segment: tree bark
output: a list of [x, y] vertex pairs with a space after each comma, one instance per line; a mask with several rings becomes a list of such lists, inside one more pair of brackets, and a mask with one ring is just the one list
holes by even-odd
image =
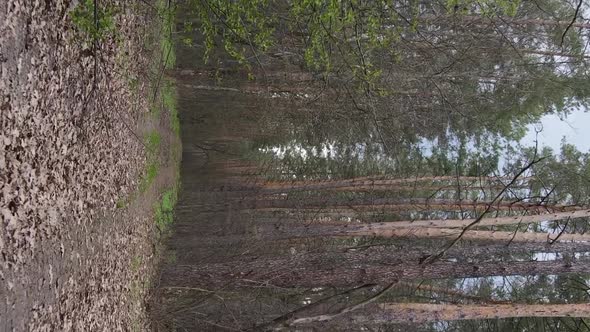
[[[393, 321], [410, 321], [418, 323], [436, 321], [469, 320], [512, 318], [521, 317], [590, 317], [590, 304], [586, 303], [576, 304], [456, 304], [406, 303], [380, 303], [371, 307], [381, 311], [376, 312], [375, 317], [370, 318], [373, 322], [378, 321], [384, 322]], [[356, 321], [359, 322], [358, 316]]]
[[[484, 218], [479, 221], [476, 226], [491, 226], [525, 224], [546, 221], [552, 221], [570, 218], [577, 218], [590, 217], [590, 210], [576, 210], [578, 211], [558, 212], [542, 214], [522, 216], [524, 215], [492, 218]], [[434, 227], [437, 228], [456, 228], [465, 227], [471, 223], [476, 219], [431, 219], [433, 220], [396, 221], [390, 222], [372, 223], [362, 226], [367, 230], [383, 230], [401, 228]]]
[[462, 210], [470, 210], [481, 211], [485, 210], [494, 211], [524, 211], [528, 211], [532, 213], [537, 213], [562, 211], [573, 211], [582, 209], [577, 206], [553, 205], [539, 205], [538, 203], [516, 202], [502, 202], [494, 203], [490, 206], [491, 202], [467, 200], [429, 199], [415, 198], [417, 199], [391, 199], [387, 198], [373, 199], [356, 199], [352, 200], [336, 199], [331, 199], [321, 200], [317, 198], [314, 200], [290, 200], [286, 199], [264, 200], [258, 200], [246, 201], [242, 203], [242, 209], [271, 210], [275, 211], [282, 210], [290, 210], [294, 209], [301, 210], [320, 210], [328, 212], [332, 210], [345, 211], [349, 210], [366, 211], [386, 210], [395, 211], [410, 211], [414, 210], [418, 211], [437, 210], [449, 211]]
[[448, 296], [451, 298], [460, 298], [460, 299], [472, 302], [486, 304], [505, 304], [510, 302], [508, 301], [501, 301], [483, 297], [479, 296], [471, 295], [456, 289], [439, 287], [431, 285], [425, 284], [421, 284], [409, 282], [401, 282], [397, 285], [409, 287], [413, 289], [429, 293], [436, 293], [438, 298], [440, 293]]
[[[557, 239], [557, 234], [530, 232], [493, 231], [473, 230], [467, 230], [464, 234], [462, 238], [466, 240], [482, 240], [512, 242], [530, 242], [541, 243], [553, 241], [560, 242], [590, 242], [590, 234], [562, 234]], [[394, 238], [456, 238], [463, 231], [459, 228], [425, 228], [420, 227], [416, 228], [384, 229], [369, 229], [347, 230], [332, 234], [321, 234], [324, 236], [330, 235], [340, 237], [369, 236], [377, 237]]]
[[[382, 186], [388, 186], [402, 184], [410, 184], [428, 182], [434, 183], [440, 181], [470, 181], [476, 183], [483, 181], [490, 183], [497, 184], [498, 181], [508, 179], [505, 177], [495, 177], [443, 176], [427, 176], [423, 177], [390, 179], [380, 177], [361, 177], [349, 179], [333, 180], [309, 181], [279, 182], [267, 182], [262, 187], [269, 190], [302, 191], [324, 189], [332, 189], [342, 187], [359, 187]], [[525, 178], [520, 180], [527, 180]]]

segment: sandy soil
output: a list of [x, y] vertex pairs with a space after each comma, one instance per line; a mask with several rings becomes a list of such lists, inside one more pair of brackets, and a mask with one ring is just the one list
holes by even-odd
[[[149, 52], [143, 48], [151, 17], [151, 8], [134, 1], [100, 1], [117, 8], [115, 32], [100, 42], [98, 50], [73, 24], [69, 14], [79, 1], [8, 0], [0, 2], [0, 228], [0, 331], [143, 330], [146, 323], [143, 299], [153, 264], [155, 235], [152, 218], [152, 208], [160, 190], [172, 181], [173, 169], [164, 167], [154, 185], [143, 195], [134, 195], [146, 163], [146, 153], [142, 138], [147, 128], [155, 125], [147, 121], [149, 90], [147, 75]], [[116, 204], [130, 197], [136, 197], [124, 209]]]

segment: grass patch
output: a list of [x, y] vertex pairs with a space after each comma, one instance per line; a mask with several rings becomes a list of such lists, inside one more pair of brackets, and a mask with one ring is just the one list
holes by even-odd
[[176, 58], [175, 47], [172, 35], [175, 19], [175, 7], [168, 7], [169, 2], [165, 0], [156, 0], [156, 7], [161, 18], [162, 22], [162, 27], [160, 36], [160, 48], [162, 59], [164, 62], [164, 68], [169, 69], [173, 68], [176, 63]]
[[154, 119], [159, 119], [160, 117], [161, 111], [161, 107], [157, 104], [159, 103], [154, 102], [150, 107], [150, 113]]
[[126, 207], [127, 203], [126, 199], [122, 198], [119, 198], [116, 203], [116, 207], [117, 209], [121, 209], [125, 207]]
[[177, 110], [175, 109], [174, 108], [171, 112], [170, 125], [172, 130], [175, 134], [175, 135], [179, 137], [180, 135], [180, 123]]
[[160, 147], [161, 141], [161, 136], [158, 132], [154, 130], [149, 133], [146, 137], [146, 146], [148, 150], [149, 153], [153, 155], [157, 155], [158, 152]]
[[161, 136], [159, 132], [152, 130], [146, 135], [145, 140], [145, 145], [147, 149], [148, 153], [148, 161], [144, 175], [141, 180], [139, 186], [140, 192], [145, 192], [154, 181], [158, 174], [159, 170], [159, 163], [158, 159], [161, 142]]
[[178, 185], [176, 185], [168, 190], [164, 192], [162, 196], [161, 201], [156, 204], [155, 209], [155, 222], [158, 227], [162, 232], [166, 231], [173, 221], [173, 210], [175, 205], [177, 201], [178, 193]]
[[154, 181], [158, 174], [159, 170], [159, 166], [157, 161], [152, 161], [148, 163], [145, 174], [140, 183], [140, 192], [145, 192]]
[[141, 267], [142, 261], [142, 260], [141, 256], [137, 255], [133, 257], [131, 264], [132, 271], [137, 272], [138, 272], [140, 267]]

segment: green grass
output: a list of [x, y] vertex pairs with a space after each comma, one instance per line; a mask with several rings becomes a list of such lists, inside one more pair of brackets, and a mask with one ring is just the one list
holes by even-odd
[[180, 135], [180, 121], [178, 116], [178, 112], [176, 108], [172, 109], [171, 108], [170, 126], [175, 135], [179, 137]]
[[162, 53], [163, 61], [165, 61], [164, 66], [164, 68], [169, 69], [175, 68], [174, 67], [176, 63], [176, 57], [173, 42], [170, 36], [163, 38], [161, 45], [162, 45]]
[[157, 154], [159, 150], [161, 142], [161, 136], [157, 131], [153, 130], [146, 136], [146, 146], [148, 151], [152, 156]]
[[140, 182], [139, 188], [141, 192], [145, 192], [150, 186], [154, 181], [158, 174], [159, 170], [159, 166], [157, 161], [150, 161], [147, 166], [145, 174]]
[[125, 207], [126, 207], [127, 203], [126, 199], [124, 198], [119, 198], [116, 203], [116, 207], [117, 209], [121, 209]]
[[141, 267], [142, 261], [142, 257], [138, 255], [137, 255], [133, 257], [131, 264], [132, 271], [137, 272], [138, 272], [140, 267]]
[[[168, 69], [173, 68], [176, 62], [175, 45], [172, 32], [174, 27], [175, 18], [174, 7], [167, 8], [168, 0], [156, 0], [158, 15], [161, 19], [150, 35], [145, 41], [152, 55], [149, 65], [149, 90], [151, 91], [149, 101], [149, 112], [144, 119], [151, 124], [154, 129], [146, 133], [143, 137], [147, 158], [137, 190], [126, 199], [119, 199], [116, 204], [118, 208], [123, 208], [135, 199], [145, 194], [149, 188], [148, 198], [153, 206], [153, 221], [159, 230], [161, 236], [155, 244], [155, 256], [160, 257], [163, 246], [163, 237], [168, 235], [170, 227], [174, 219], [173, 213], [178, 194], [179, 180], [180, 145], [179, 140], [180, 124], [178, 118], [176, 95], [176, 89], [173, 83], [167, 79], [163, 68]], [[136, 280], [132, 280], [129, 286], [130, 296], [133, 302], [138, 308], [143, 307], [145, 294], [150, 287], [150, 277], [141, 277], [144, 265], [151, 264], [151, 260], [137, 252], [130, 261], [130, 269], [141, 276]], [[175, 182], [167, 188], [161, 188], [159, 182], [154, 184], [159, 175], [170, 163], [175, 167]], [[131, 324], [131, 331], [142, 331], [141, 318], [133, 316]], [[135, 89], [139, 90], [139, 81], [129, 78], [128, 83], [131, 90]], [[163, 128], [162, 123], [166, 116], [170, 116], [169, 129]], [[166, 130], [171, 130], [178, 139], [168, 139], [170, 133]], [[176, 256], [173, 252], [167, 260], [176, 262]], [[166, 189], [157, 200], [153, 195], [160, 192]], [[172, 153], [168, 153], [169, 148]]]
[[144, 174], [140, 182], [139, 188], [141, 192], [145, 192], [154, 181], [158, 174], [159, 170], [159, 162], [158, 157], [161, 144], [161, 136], [159, 132], [152, 130], [146, 135], [145, 140], [145, 145], [147, 149], [148, 155], [148, 160]]
[[164, 61], [164, 68], [169, 69], [173, 68], [176, 63], [176, 57], [174, 43], [172, 33], [174, 27], [175, 17], [175, 11], [174, 7], [168, 7], [168, 1], [164, 0], [156, 0], [156, 6], [159, 15], [162, 19], [162, 32], [160, 35], [160, 45], [161, 51], [162, 61]]
[[156, 224], [161, 231], [166, 231], [173, 221], [173, 210], [177, 200], [178, 192], [178, 185], [176, 185], [164, 192], [160, 201], [156, 205], [154, 210], [155, 216], [155, 220]]
[[154, 119], [159, 119], [161, 114], [161, 108], [158, 104], [154, 102], [150, 107], [150, 113]]
[[[159, 49], [154, 50], [159, 54], [151, 64], [151, 72], [156, 73], [153, 80], [155, 89], [159, 89], [158, 97], [153, 103], [150, 112], [155, 120], [159, 122], [162, 110], [169, 113], [169, 128], [180, 141], [180, 125], [177, 106], [177, 95], [174, 83], [165, 77], [161, 77], [161, 68], [169, 69], [174, 68], [176, 61], [175, 44], [173, 36], [173, 30], [175, 26], [175, 6], [168, 8], [168, 0], [156, 0], [155, 6], [161, 19], [160, 22], [159, 33], [156, 37], [156, 41], [159, 45]], [[179, 187], [179, 174], [180, 152], [179, 143], [173, 140], [168, 148], [173, 150], [170, 155], [176, 165], [175, 184], [163, 192], [160, 199], [154, 205], [154, 216], [155, 224], [161, 232], [165, 233], [173, 222], [173, 211], [177, 200]], [[146, 145], [151, 156], [149, 160], [155, 160], [154, 156], [159, 154], [162, 139], [157, 132], [151, 132], [146, 137]], [[158, 174], [158, 163], [150, 163], [147, 168], [146, 174], [142, 181], [143, 188], [147, 188]]]

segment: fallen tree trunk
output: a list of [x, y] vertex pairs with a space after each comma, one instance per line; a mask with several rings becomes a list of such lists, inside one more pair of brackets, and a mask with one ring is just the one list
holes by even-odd
[[[476, 226], [491, 226], [525, 224], [544, 221], [552, 221], [570, 218], [575, 218], [590, 217], [590, 210], [579, 210], [575, 211], [557, 212], [523, 216], [524, 215], [489, 218], [484, 218], [479, 221]], [[382, 230], [399, 228], [420, 227], [451, 228], [457, 228], [464, 227], [472, 223], [476, 219], [433, 219], [431, 220], [397, 221], [365, 224], [364, 228], [374, 230]]]
[[[442, 181], [454, 181], [451, 183], [456, 185], [457, 181], [462, 182], [478, 183], [483, 182], [486, 184], [502, 184], [501, 181], [509, 178], [505, 177], [473, 177], [463, 176], [459, 177], [455, 176], [427, 176], [425, 177], [404, 178], [390, 179], [379, 177], [362, 177], [349, 179], [331, 180], [304, 181], [282, 182], [267, 182], [262, 187], [263, 190], [301, 191], [344, 188], [361, 187], [390, 186], [399, 185], [423, 184], [426, 182], [433, 184]], [[524, 178], [519, 181], [525, 181], [529, 178]]]
[[[482, 240], [495, 241], [516, 242], [533, 242], [540, 243], [556, 241], [557, 242], [590, 242], [590, 234], [568, 234], [564, 233], [559, 236], [556, 234], [532, 232], [489, 231], [483, 230], [468, 230], [463, 234], [462, 238], [466, 240]], [[324, 236], [329, 235], [341, 237], [368, 236], [392, 238], [454, 238], [458, 236], [462, 233], [462, 229], [458, 228], [452, 228], [418, 227], [416, 228], [382, 229], [366, 229], [346, 230], [331, 234], [323, 234]]]
[[[442, 304], [420, 303], [382, 303], [372, 306], [376, 311], [374, 315], [366, 316], [373, 322], [410, 321], [418, 323], [422, 322], [441, 321], [495, 319], [523, 317], [590, 317], [590, 303], [572, 304]], [[355, 321], [359, 322], [365, 319], [361, 316], [357, 316]]]
[[526, 211], [532, 213], [562, 212], [582, 210], [582, 207], [571, 205], [548, 205], [526, 202], [498, 202], [498, 203], [482, 201], [441, 199], [424, 199], [420, 198], [412, 199], [392, 199], [388, 198], [347, 200], [343, 199], [324, 199], [314, 198], [314, 200], [290, 200], [286, 199], [260, 200], [245, 201], [241, 203], [241, 209], [264, 210], [278, 211], [285, 210], [315, 210], [328, 212], [333, 210], [340, 211], [354, 210], [357, 211], [376, 211], [380, 210], [401, 211], [431, 211], [435, 210], [448, 211], [462, 210], [463, 211], [473, 210], [478, 211]]

